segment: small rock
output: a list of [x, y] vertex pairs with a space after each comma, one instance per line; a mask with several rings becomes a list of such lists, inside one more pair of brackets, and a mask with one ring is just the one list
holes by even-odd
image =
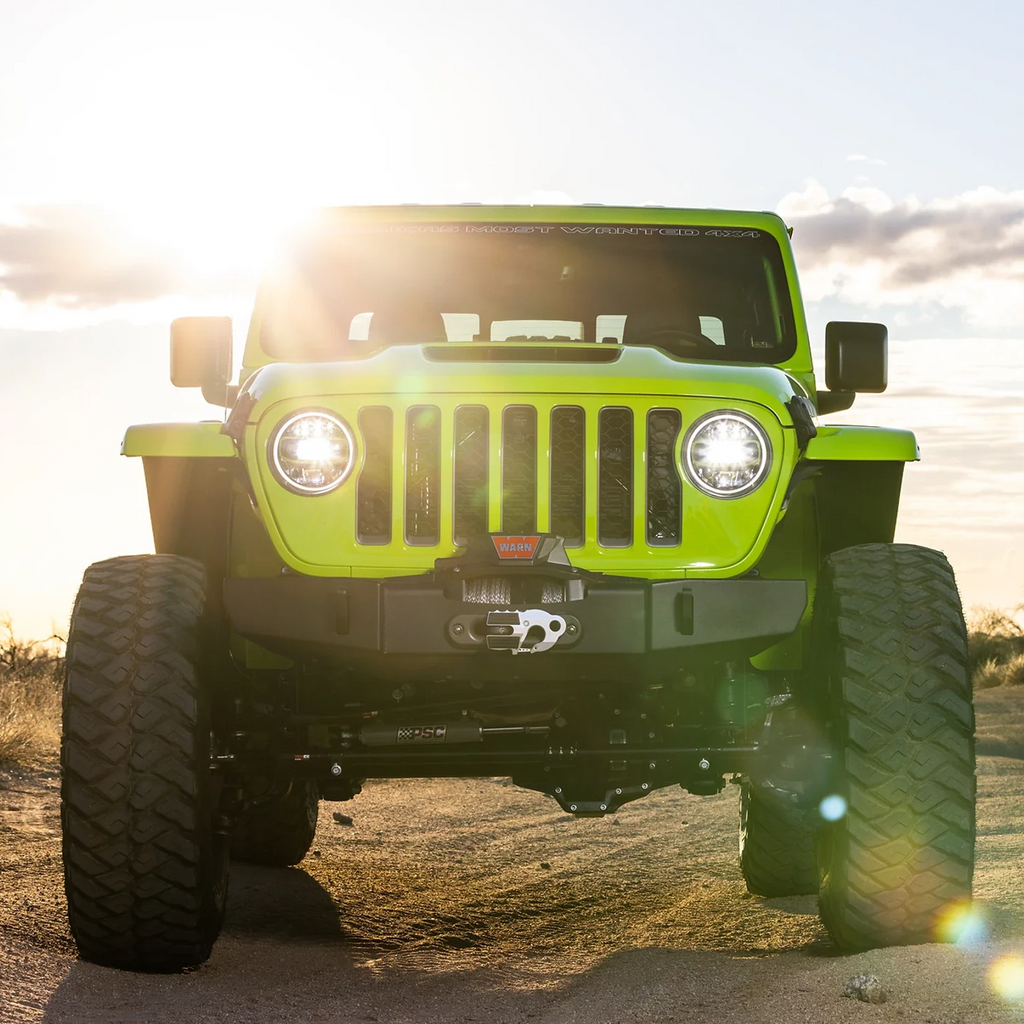
[[311, 855], [315, 858], [321, 858], [323, 853], [319, 850], [314, 850]]
[[542, 862], [540, 865], [541, 868], [546, 870], [550, 870], [551, 868], [551, 864], [547, 862]]
[[340, 812], [334, 812], [332, 816], [335, 822], [340, 825], [347, 826], [353, 826], [353, 820], [351, 817]]
[[882, 1003], [887, 1001], [887, 992], [877, 976], [868, 974], [860, 974], [849, 979], [845, 985], [844, 996], [869, 1003]]
[[620, 821], [617, 817], [612, 820], [612, 825], [616, 825], [614, 826], [620, 825]]

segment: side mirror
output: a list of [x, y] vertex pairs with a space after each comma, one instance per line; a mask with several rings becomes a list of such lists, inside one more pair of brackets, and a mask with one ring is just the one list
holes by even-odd
[[170, 379], [176, 387], [200, 387], [206, 400], [212, 404], [227, 406], [233, 405], [232, 389], [229, 384], [232, 373], [232, 323], [230, 317], [185, 317], [174, 320], [171, 325], [170, 350]]
[[887, 327], [876, 323], [830, 322], [826, 325], [825, 380], [830, 392], [857, 392], [880, 393], [887, 388]]

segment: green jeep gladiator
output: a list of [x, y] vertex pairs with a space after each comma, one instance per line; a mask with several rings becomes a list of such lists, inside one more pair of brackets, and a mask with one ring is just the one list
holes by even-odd
[[460, 206], [329, 209], [294, 240], [258, 294], [237, 381], [228, 318], [184, 318], [171, 325], [171, 379], [226, 410], [222, 420], [129, 427], [122, 453], [143, 459], [157, 553], [114, 558], [86, 569], [68, 641], [62, 788], [65, 878], [72, 932], [85, 959], [130, 969], [171, 970], [206, 960], [222, 923], [230, 858], [280, 866], [301, 861], [313, 840], [319, 799], [348, 800], [370, 778], [503, 776], [554, 798], [568, 814], [600, 816], [665, 786], [711, 796], [731, 777], [740, 787], [740, 865], [750, 892], [766, 896], [818, 893], [822, 921], [841, 950], [932, 940], [941, 915], [971, 895], [974, 836], [973, 719], [964, 622], [953, 574], [942, 553], [893, 541], [904, 464], [919, 458], [911, 432], [822, 422], [887, 383], [887, 329], [878, 323], [828, 323], [824, 390], [818, 390], [788, 229], [775, 214], [653, 208]]

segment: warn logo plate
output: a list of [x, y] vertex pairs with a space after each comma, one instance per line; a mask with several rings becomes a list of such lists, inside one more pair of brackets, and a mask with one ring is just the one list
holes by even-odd
[[540, 541], [540, 536], [492, 536], [492, 541], [499, 559], [532, 559]]

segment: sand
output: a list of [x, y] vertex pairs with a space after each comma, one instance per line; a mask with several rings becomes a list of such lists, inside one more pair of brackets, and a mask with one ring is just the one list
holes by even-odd
[[[1000, 955], [1024, 955], [1024, 762], [1010, 756], [980, 756], [977, 898], [988, 920], [988, 933], [972, 946], [926, 945], [838, 956], [817, 920], [815, 898], [763, 899], [747, 895], [737, 865], [738, 787], [707, 799], [665, 789], [604, 819], [574, 820], [543, 795], [518, 790], [505, 780], [371, 782], [354, 802], [323, 805], [315, 846], [299, 868], [275, 870], [234, 865], [226, 927], [207, 965], [178, 975], [152, 976], [113, 971], [77, 961], [66, 923], [60, 862], [57, 779], [53, 773], [8, 773], [0, 777], [0, 1021], [278, 1024], [282, 1022], [588, 1022], [812, 1022], [893, 1020], [937, 1024], [1024, 1020], [1024, 1000], [1008, 1003], [989, 987], [990, 966]], [[981, 693], [977, 701], [982, 750], [1013, 750], [1015, 724], [1024, 723], [1024, 689]], [[846, 980], [859, 973], [876, 973], [890, 993], [887, 1003], [873, 1006], [843, 997]], [[352, 815], [351, 828], [333, 822], [333, 810]]]

